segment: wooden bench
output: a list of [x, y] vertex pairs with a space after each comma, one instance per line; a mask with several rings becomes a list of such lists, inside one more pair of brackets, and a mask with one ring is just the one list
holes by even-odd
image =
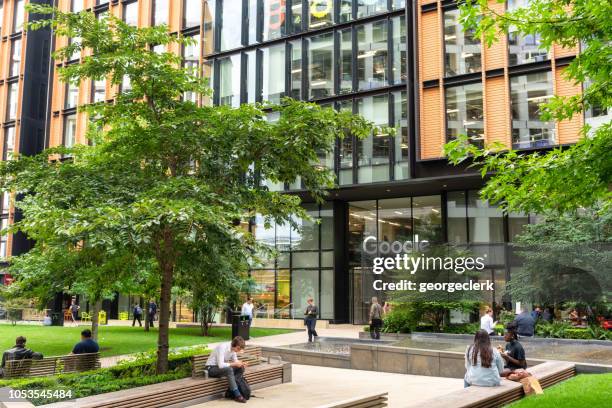
[[[228, 386], [226, 378], [188, 378], [155, 384], [82, 398], [76, 400], [55, 403], [48, 406], [50, 408], [103, 408], [156, 408], [194, 405], [215, 399], [222, 398]], [[262, 363], [254, 367], [249, 367], [244, 375], [253, 390], [284, 383], [291, 382], [291, 363], [274, 364]]]
[[388, 406], [388, 393], [383, 393], [358, 397], [317, 407], [318, 408], [383, 408]]
[[[521, 383], [512, 381], [503, 378], [500, 387], [481, 387], [473, 386], [422, 402], [412, 407], [443, 408], [495, 408], [503, 406], [520, 399], [524, 396], [523, 388]], [[575, 375], [575, 364], [570, 362], [554, 361], [548, 361], [528, 368], [528, 371], [539, 381], [543, 388], [546, 388], [570, 378]]]
[[100, 368], [100, 357], [99, 353], [89, 353], [83, 354], [59, 356], [36, 359], [10, 360], [5, 362], [4, 379], [30, 377], [49, 376], [59, 374], [88, 371]]
[[[259, 365], [263, 360], [261, 347], [255, 346], [247, 346], [243, 352], [238, 354], [238, 358], [242, 361], [246, 361], [249, 366]], [[195, 378], [204, 376], [204, 372], [207, 361], [212, 351], [199, 355], [196, 355], [191, 358], [192, 364], [192, 377]]]

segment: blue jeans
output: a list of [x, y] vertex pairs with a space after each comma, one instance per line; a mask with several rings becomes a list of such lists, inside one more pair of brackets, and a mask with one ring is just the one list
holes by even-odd
[[306, 320], [306, 324], [308, 332], [308, 340], [310, 343], [313, 339], [313, 336], [317, 338], [318, 335], [315, 329], [316, 325], [316, 319], [311, 318], [307, 318]]

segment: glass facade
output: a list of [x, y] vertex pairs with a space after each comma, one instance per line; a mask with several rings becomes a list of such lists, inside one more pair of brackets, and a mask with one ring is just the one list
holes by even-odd
[[25, 0], [15, 0], [14, 3], [12, 32], [14, 33], [20, 31], [23, 27], [25, 15], [24, 16], [25, 10]]
[[547, 102], [553, 96], [552, 81], [552, 73], [548, 71], [524, 75], [514, 76], [510, 78], [511, 103], [512, 119], [512, 138], [513, 148], [521, 148], [544, 147], [555, 143], [555, 122], [542, 122], [540, 116], [541, 112], [540, 105]]
[[123, 21], [127, 24], [133, 26], [138, 26], [138, 2], [133, 2], [129, 3], [123, 3]]
[[[540, 36], [539, 34], [522, 35], [511, 28], [508, 37], [508, 62], [510, 66], [528, 63], [538, 62], [547, 60], [549, 58], [547, 50], [541, 45]], [[525, 7], [528, 5], [530, 0], [508, 0], [508, 9], [513, 10]]]
[[446, 76], [452, 76], [477, 72], [481, 71], [481, 48], [480, 39], [476, 36], [472, 30], [464, 31], [463, 27], [459, 21], [459, 9], [444, 11], [444, 39], [445, 61], [445, 72]]
[[10, 67], [9, 72], [9, 76], [15, 76], [19, 75], [20, 66], [21, 62], [22, 42], [21, 38], [16, 38], [18, 39], [13, 40], [11, 46], [11, 59], [9, 67]]
[[482, 82], [477, 83], [448, 87], [445, 90], [446, 112], [446, 134], [447, 140], [451, 140], [460, 135], [466, 135], [470, 138], [471, 142], [479, 146], [483, 146], [484, 142], [484, 118], [482, 88]]
[[63, 146], [68, 147], [73, 147], [76, 143], [76, 135], [77, 115], [75, 114], [65, 115], [64, 120]]

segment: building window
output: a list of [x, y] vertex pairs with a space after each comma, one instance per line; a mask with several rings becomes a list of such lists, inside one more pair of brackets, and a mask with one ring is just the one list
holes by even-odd
[[552, 85], [552, 73], [549, 71], [511, 77], [510, 81], [511, 95], [512, 121], [512, 134], [513, 148], [544, 147], [555, 143], [555, 124], [552, 122], [544, 122], [540, 120], [540, 105], [547, 102], [553, 96]]
[[[382, 134], [371, 135], [365, 139], [361, 139], [357, 141], [358, 177], [358, 183], [369, 183], [389, 180], [389, 167], [391, 143], [389, 134], [381, 133]], [[388, 125], [389, 110], [388, 99], [388, 94], [384, 94], [356, 99], [357, 113], [366, 119], [372, 121], [377, 125], [384, 126]]]
[[9, 76], [11, 77], [19, 75], [20, 69], [21, 58], [22, 46], [22, 42], [21, 37], [12, 41], [11, 49], [12, 47], [11, 56], [10, 69]]
[[361, 18], [380, 13], [387, 11], [387, 0], [362, 0], [358, 2], [357, 9], [357, 18]]
[[388, 39], [387, 22], [384, 20], [359, 26], [356, 28], [357, 32], [358, 49], [357, 54], [357, 68], [358, 86], [359, 90], [366, 90], [383, 86], [388, 85], [387, 70], [388, 48]]
[[250, 51], [243, 54], [246, 59], [246, 84], [244, 100], [248, 103], [252, 103], [256, 102], [257, 98], [257, 91], [256, 87], [257, 79], [257, 55], [256, 51]]
[[481, 200], [478, 190], [469, 190], [467, 196], [467, 210], [469, 237], [469, 241], [473, 243], [504, 243], [503, 212], [496, 206], [488, 203], [486, 200]]
[[220, 49], [222, 51], [233, 49], [240, 47], [242, 43], [242, 11], [241, 2], [238, 2], [230, 0], [225, 0], [220, 3], [222, 7], [220, 11], [221, 18]]
[[289, 43], [290, 50], [291, 54], [291, 83], [290, 96], [295, 99], [301, 99], [302, 95], [301, 91], [302, 85], [302, 44], [301, 40], [297, 40]]
[[460, 135], [467, 135], [470, 139], [472, 143], [482, 147], [484, 142], [483, 103], [482, 88], [482, 83], [478, 83], [456, 86], [446, 88], [445, 92], [446, 108], [446, 136], [448, 141], [456, 138]]
[[8, 160], [12, 160], [14, 156], [15, 142], [15, 138], [16, 134], [14, 126], [13, 126], [4, 129], [5, 136], [4, 143], [3, 160], [7, 161]]
[[339, 78], [340, 76], [339, 91], [341, 93], [349, 93], [353, 91], [353, 56], [352, 33], [352, 28], [348, 28], [339, 31], [340, 49]]
[[234, 55], [227, 57], [218, 60], [219, 74], [219, 105], [228, 105], [234, 107], [238, 107], [240, 103], [241, 65], [241, 58], [240, 54], [234, 54]]
[[69, 38], [69, 45], [75, 45], [76, 47], [70, 57], [69, 61], [75, 61], [80, 59], [81, 53], [80, 48], [81, 38], [79, 37], [71, 37], [73, 38]]
[[76, 130], [77, 116], [78, 115], [74, 114], [64, 116], [63, 144], [65, 147], [69, 148], [73, 147], [76, 143]]
[[8, 214], [10, 210], [10, 193], [8, 192], [3, 192], [2, 191], [1, 196], [2, 194], [0, 206], [1, 204], [0, 212], [3, 214]]
[[406, 91], [392, 92], [393, 104], [393, 110], [394, 126], [396, 130], [396, 134], [394, 138], [394, 154], [395, 158], [394, 177], [395, 180], [409, 179], [409, 153], [408, 126], [407, 94]]
[[285, 0], [263, 0], [263, 40], [265, 41], [279, 38], [285, 34], [285, 27], [286, 9]]
[[96, 3], [96, 5], [101, 5], [106, 4], [110, 1], [108, 0], [97, 0]]
[[309, 0], [309, 29], [318, 29], [327, 26], [331, 25], [333, 23], [334, 7], [334, 0]]
[[[548, 60], [548, 51], [541, 45], [541, 38], [539, 34], [532, 34], [522, 35], [511, 25], [508, 36], [509, 66]], [[530, 0], [508, 0], [508, 10], [514, 10], [526, 7], [529, 5]]]
[[191, 41], [189, 44], [183, 46], [183, 66], [189, 70], [195, 75], [197, 75], [200, 56], [200, 38], [199, 34], [197, 34], [189, 37]]
[[[350, 134], [346, 134], [345, 137], [340, 140], [339, 159], [339, 170], [338, 181], [339, 185], [349, 185], [354, 184], [353, 177], [353, 161], [354, 156], [353, 152], [354, 140]], [[352, 100], [346, 100], [338, 103], [338, 111], [346, 111], [353, 112], [353, 105]]]
[[120, 85], [120, 92], [122, 93], [126, 93], [131, 91], [132, 90], [131, 79], [128, 74], [127, 76], [127, 74], [123, 76], [122, 81]]
[[248, 44], [253, 44], [259, 41], [258, 31], [258, 9], [259, 1], [248, 1], [247, 13], [246, 20], [248, 20], [247, 34], [248, 40], [247, 38]]
[[183, 20], [183, 28], [194, 27], [199, 25], [202, 17], [202, 0], [184, 0]]
[[13, 23], [12, 32], [14, 33], [21, 30], [23, 26], [24, 20], [24, 0], [15, 0], [14, 5]]
[[275, 103], [279, 103], [285, 91], [285, 45], [281, 44], [262, 49], [261, 49], [263, 61], [262, 74], [263, 78], [262, 83], [262, 100]]
[[92, 100], [94, 103], [103, 102], [106, 100], [106, 82], [105, 78], [100, 80], [95, 80], [94, 79], [92, 89], [93, 87], [93, 95]]
[[153, 0], [153, 25], [157, 26], [159, 25], [168, 24], [168, 20], [169, 8], [168, 0]]
[[308, 39], [309, 51], [309, 98], [314, 99], [327, 97], [334, 94], [334, 63], [333, 50], [334, 46], [333, 33], [328, 33], [311, 37]]
[[335, 0], [340, 2], [339, 9], [339, 18], [341, 23], [351, 21], [352, 19], [352, 15], [353, 1], [351, 0]]
[[391, 22], [392, 26], [392, 51], [393, 55], [392, 78], [393, 84], [405, 83], [407, 79], [407, 43], [406, 22], [405, 17], [400, 16], [398, 17], [394, 17]]
[[124, 3], [123, 8], [123, 20], [126, 24], [134, 27], [138, 26], [138, 2]]
[[474, 33], [472, 29], [465, 31], [459, 20], [459, 10], [455, 9], [444, 12], [444, 35], [445, 57], [445, 72], [446, 76], [451, 76], [479, 72], [481, 69], [481, 44], [479, 39]]
[[[8, 252], [8, 235], [3, 233], [0, 236], [0, 258], [4, 259], [7, 258]], [[8, 224], [8, 218], [2, 218], [0, 222], [0, 231], [3, 231], [7, 229], [9, 225]]]
[[442, 231], [441, 198], [439, 195], [432, 196], [412, 197], [412, 204], [413, 230], [415, 237], [419, 235], [419, 241], [426, 240], [432, 243], [439, 243], [443, 242]]
[[71, 0], [71, 12], [76, 13], [78, 13], [82, 11], [83, 9], [83, 1], [85, 0]]
[[66, 90], [65, 109], [75, 108], [77, 106], [78, 102], [79, 87], [78, 84], [71, 83], [69, 82], [66, 86]]
[[15, 120], [17, 115], [18, 90], [18, 82], [14, 82], [9, 85], [8, 90], [8, 96], [6, 116], [7, 121]]
[[289, 29], [290, 33], [299, 33], [303, 31], [303, 25], [304, 21], [303, 14], [303, 2], [307, 0], [292, 0], [291, 2], [290, 13]]
[[447, 229], [448, 243], [452, 245], [463, 245], [468, 243], [467, 226], [466, 193], [463, 191], [447, 192]]

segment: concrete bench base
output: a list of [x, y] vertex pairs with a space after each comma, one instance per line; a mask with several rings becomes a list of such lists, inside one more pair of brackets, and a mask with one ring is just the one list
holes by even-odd
[[[419, 407], [436, 408], [495, 408], [503, 406], [520, 399], [524, 396], [523, 388], [521, 383], [503, 379], [500, 387], [483, 387], [473, 386], [446, 395], [442, 397], [438, 397], [422, 402], [417, 405], [409, 405], [405, 408], [415, 408]], [[555, 361], [549, 361], [527, 369], [534, 377], [538, 379], [544, 389], [572, 377], [575, 375], [575, 367], [574, 363]]]
[[364, 396], [353, 398], [346, 400], [325, 405], [316, 408], [384, 408], [388, 406], [388, 393], [383, 393]]

